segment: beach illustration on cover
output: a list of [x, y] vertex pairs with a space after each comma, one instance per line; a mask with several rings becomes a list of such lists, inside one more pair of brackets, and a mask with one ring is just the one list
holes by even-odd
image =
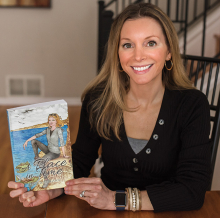
[[43, 103], [39, 104], [15, 108], [7, 110], [8, 115], [12, 152], [15, 177], [15, 181], [23, 183], [27, 189], [35, 191], [53, 189], [65, 187], [65, 181], [73, 179], [70, 134], [67, 104], [62, 99], [59, 103], [49, 102], [44, 105]]

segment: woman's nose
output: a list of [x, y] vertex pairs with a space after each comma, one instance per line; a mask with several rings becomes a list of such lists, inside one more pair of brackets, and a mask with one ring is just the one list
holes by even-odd
[[143, 48], [137, 48], [139, 47], [135, 48], [134, 52], [134, 56], [135, 60], [139, 62], [145, 59], [146, 57], [145, 53]]

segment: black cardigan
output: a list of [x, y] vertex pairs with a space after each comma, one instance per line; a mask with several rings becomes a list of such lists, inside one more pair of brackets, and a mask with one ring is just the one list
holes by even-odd
[[106, 186], [112, 190], [121, 190], [130, 187], [136, 187], [142, 190], [146, 189], [155, 212], [164, 211], [189, 210], [199, 209], [203, 205], [205, 193], [210, 181], [210, 164], [211, 150], [209, 141], [210, 123], [210, 114], [209, 105], [206, 96], [201, 92], [197, 90], [181, 90], [183, 91], [165, 89], [163, 100], [156, 124], [151, 137], [149, 141], [143, 150], [137, 154], [134, 153], [128, 142], [124, 125], [123, 123], [120, 128], [120, 137], [123, 140], [119, 141], [112, 132], [112, 141], [100, 137], [97, 132], [91, 129], [88, 119], [87, 102], [88, 104], [88, 95], [84, 101], [82, 107], [78, 135], [72, 152], [74, 172], [75, 178], [82, 177], [86, 177], [90, 174], [90, 170], [98, 156], [97, 152], [101, 143], [102, 145], [102, 155], [104, 166], [101, 171], [101, 177]]

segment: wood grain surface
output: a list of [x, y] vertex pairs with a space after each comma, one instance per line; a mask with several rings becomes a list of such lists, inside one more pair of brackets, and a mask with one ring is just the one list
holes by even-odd
[[54, 199], [48, 202], [47, 210], [47, 214], [46, 218], [52, 218], [56, 217], [69, 218], [67, 217], [76, 218], [84, 218], [86, 217], [101, 218], [105, 217], [110, 218], [151, 218], [220, 218], [220, 191], [216, 192], [212, 191], [206, 193], [205, 201], [203, 206], [200, 210], [188, 211], [166, 212], [157, 213], [146, 211], [140, 211], [136, 212], [128, 211], [107, 211], [96, 209], [92, 207], [86, 202], [73, 196], [64, 195], [64, 196]]
[[19, 202], [18, 198], [16, 198], [12, 199], [8, 194], [4, 194], [0, 195], [0, 217], [3, 218], [45, 218], [46, 216], [46, 203], [37, 207], [27, 208], [23, 207], [23, 205]]
[[146, 211], [140, 211], [136, 212], [128, 211], [110, 211], [100, 210], [92, 207], [86, 202], [73, 196], [65, 195], [49, 201], [49, 202], [40, 206], [31, 208], [24, 208], [17, 198], [14, 199], [10, 198], [8, 194], [4, 194], [0, 195], [0, 217], [9, 218], [46, 218], [70, 218], [85, 218], [89, 217], [96, 218], [105, 218], [103, 217], [112, 218], [163, 218], [219, 218], [220, 212], [220, 191], [211, 191], [206, 193], [205, 201], [203, 206], [200, 210], [188, 211], [166, 212], [157, 213]]

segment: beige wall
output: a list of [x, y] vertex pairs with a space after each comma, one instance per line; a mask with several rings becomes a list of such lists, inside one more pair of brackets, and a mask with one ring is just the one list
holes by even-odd
[[0, 97], [6, 97], [5, 78], [6, 74], [14, 75], [35, 74], [42, 74], [44, 78], [45, 97], [79, 97], [88, 82], [96, 75], [97, 58], [97, 25], [98, 5], [96, 0], [52, 0], [52, 9], [18, 9], [14, 8], [10, 9], [0, 9], [0, 72]]

